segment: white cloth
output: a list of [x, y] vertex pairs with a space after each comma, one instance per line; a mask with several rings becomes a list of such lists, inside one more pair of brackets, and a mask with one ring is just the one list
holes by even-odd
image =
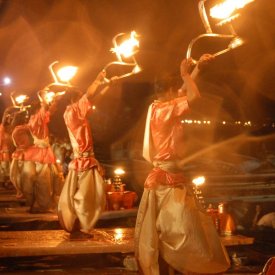
[[148, 162], [152, 162], [152, 151], [151, 153], [153, 142], [152, 144], [152, 140], [150, 128], [151, 115], [152, 111], [152, 104], [151, 104], [148, 109], [146, 121], [145, 128], [144, 138], [143, 147], [143, 155], [144, 159], [148, 161]]
[[271, 213], [266, 214], [260, 218], [258, 222], [257, 223], [258, 226], [262, 226], [269, 227], [275, 229], [275, 212], [271, 212]]
[[229, 259], [216, 231], [211, 218], [198, 209], [192, 196], [187, 193], [187, 189], [183, 186], [179, 187], [171, 188], [164, 186], [159, 186], [156, 190], [145, 189], [140, 204], [137, 218], [135, 234], [135, 248], [136, 256], [145, 275], [159, 275], [158, 255], [160, 254], [167, 263], [175, 269], [181, 272], [212, 273], [224, 272], [229, 266]]
[[58, 206], [58, 212], [59, 220], [62, 226], [66, 231], [71, 232], [73, 231], [75, 222], [78, 219], [80, 223], [81, 230], [88, 233], [94, 226], [105, 207], [106, 198], [105, 193], [105, 183], [103, 179], [96, 168], [93, 168], [82, 172], [78, 172], [71, 169], [66, 178], [65, 183], [60, 196]]

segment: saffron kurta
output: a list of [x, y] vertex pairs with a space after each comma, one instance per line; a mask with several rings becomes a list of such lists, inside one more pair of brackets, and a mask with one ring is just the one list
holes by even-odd
[[188, 111], [188, 103], [186, 97], [180, 97], [168, 102], [154, 102], [150, 107], [148, 112], [145, 132], [144, 147], [144, 157], [155, 165], [145, 181], [144, 192], [140, 204], [136, 223], [135, 240], [136, 256], [145, 275], [159, 274], [158, 256], [160, 255], [167, 263], [175, 269], [181, 272], [216, 273], [225, 271], [229, 266], [229, 260], [224, 248], [221, 243], [215, 228], [211, 220], [196, 203], [193, 197], [193, 193], [177, 165], [177, 163], [180, 159], [180, 153], [178, 149], [179, 142], [182, 142], [182, 131], [179, 118]]
[[12, 137], [13, 143], [16, 149], [15, 150], [12, 155], [12, 158], [10, 172], [10, 178], [17, 191], [17, 196], [21, 196], [23, 187], [21, 174], [24, 162], [24, 154], [27, 149], [28, 148], [33, 145], [33, 141], [28, 125], [24, 124], [25, 125], [20, 125], [15, 127], [12, 133]]
[[[60, 192], [63, 184], [63, 180], [57, 168], [55, 158], [49, 142], [49, 134], [48, 125], [50, 118], [50, 114], [43, 105], [38, 111], [38, 112], [31, 116], [27, 126], [33, 139], [33, 145], [30, 146], [24, 149], [24, 154], [23, 156], [24, 160], [20, 172], [22, 193], [26, 199], [27, 204], [31, 207], [31, 212], [46, 212], [55, 206], [56, 201], [56, 197]], [[25, 139], [23, 133], [22, 136], [17, 138], [21, 140], [19, 144]]]
[[83, 95], [81, 99], [77, 102], [68, 106], [64, 114], [64, 118], [68, 131], [73, 150], [74, 158], [69, 165], [69, 170], [59, 201], [58, 208], [59, 220], [64, 229], [71, 233], [74, 229], [76, 220], [79, 220], [80, 227], [83, 232], [88, 232], [92, 229], [105, 207], [105, 190], [104, 181], [99, 172], [100, 166], [94, 155], [92, 134], [90, 125], [87, 116], [92, 107], [92, 106], [86, 95]]
[[4, 182], [8, 180], [9, 180], [10, 167], [11, 157], [13, 150], [12, 140], [10, 135], [6, 130], [5, 128], [1, 123], [0, 128], [0, 182]]

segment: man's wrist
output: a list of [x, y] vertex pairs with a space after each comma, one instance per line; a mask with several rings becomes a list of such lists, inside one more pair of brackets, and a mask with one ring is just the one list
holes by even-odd
[[181, 75], [181, 76], [183, 80], [189, 78], [190, 76], [190, 74], [188, 73], [184, 74]]

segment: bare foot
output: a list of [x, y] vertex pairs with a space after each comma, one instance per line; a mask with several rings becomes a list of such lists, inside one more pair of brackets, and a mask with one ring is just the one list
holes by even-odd
[[70, 234], [70, 238], [71, 240], [84, 239], [89, 239], [93, 238], [93, 234], [81, 232], [82, 231], [74, 231], [76, 232], [71, 232]]

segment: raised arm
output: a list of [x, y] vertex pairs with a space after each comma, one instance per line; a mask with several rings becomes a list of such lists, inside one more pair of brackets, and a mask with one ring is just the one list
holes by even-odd
[[192, 60], [190, 59], [187, 60], [185, 59], [181, 62], [180, 69], [181, 76], [184, 82], [185, 88], [183, 91], [182, 87], [179, 91], [179, 96], [181, 96], [186, 95], [189, 103], [200, 97], [200, 93], [196, 84], [189, 73], [190, 68], [192, 65]]
[[[190, 75], [193, 80], [195, 80], [200, 72], [210, 61], [214, 59], [214, 56], [210, 54], [203, 54], [200, 58], [194, 69], [192, 71]], [[185, 82], [184, 82], [181, 88], [182, 91], [186, 90], [186, 87]]]
[[[88, 88], [86, 93], [87, 97], [91, 97], [95, 95], [96, 92], [99, 87], [103, 82], [104, 79], [106, 75], [106, 73], [105, 71], [101, 71], [97, 76], [95, 80], [93, 82]], [[110, 86], [105, 86], [101, 92], [104, 93], [109, 87]]]

